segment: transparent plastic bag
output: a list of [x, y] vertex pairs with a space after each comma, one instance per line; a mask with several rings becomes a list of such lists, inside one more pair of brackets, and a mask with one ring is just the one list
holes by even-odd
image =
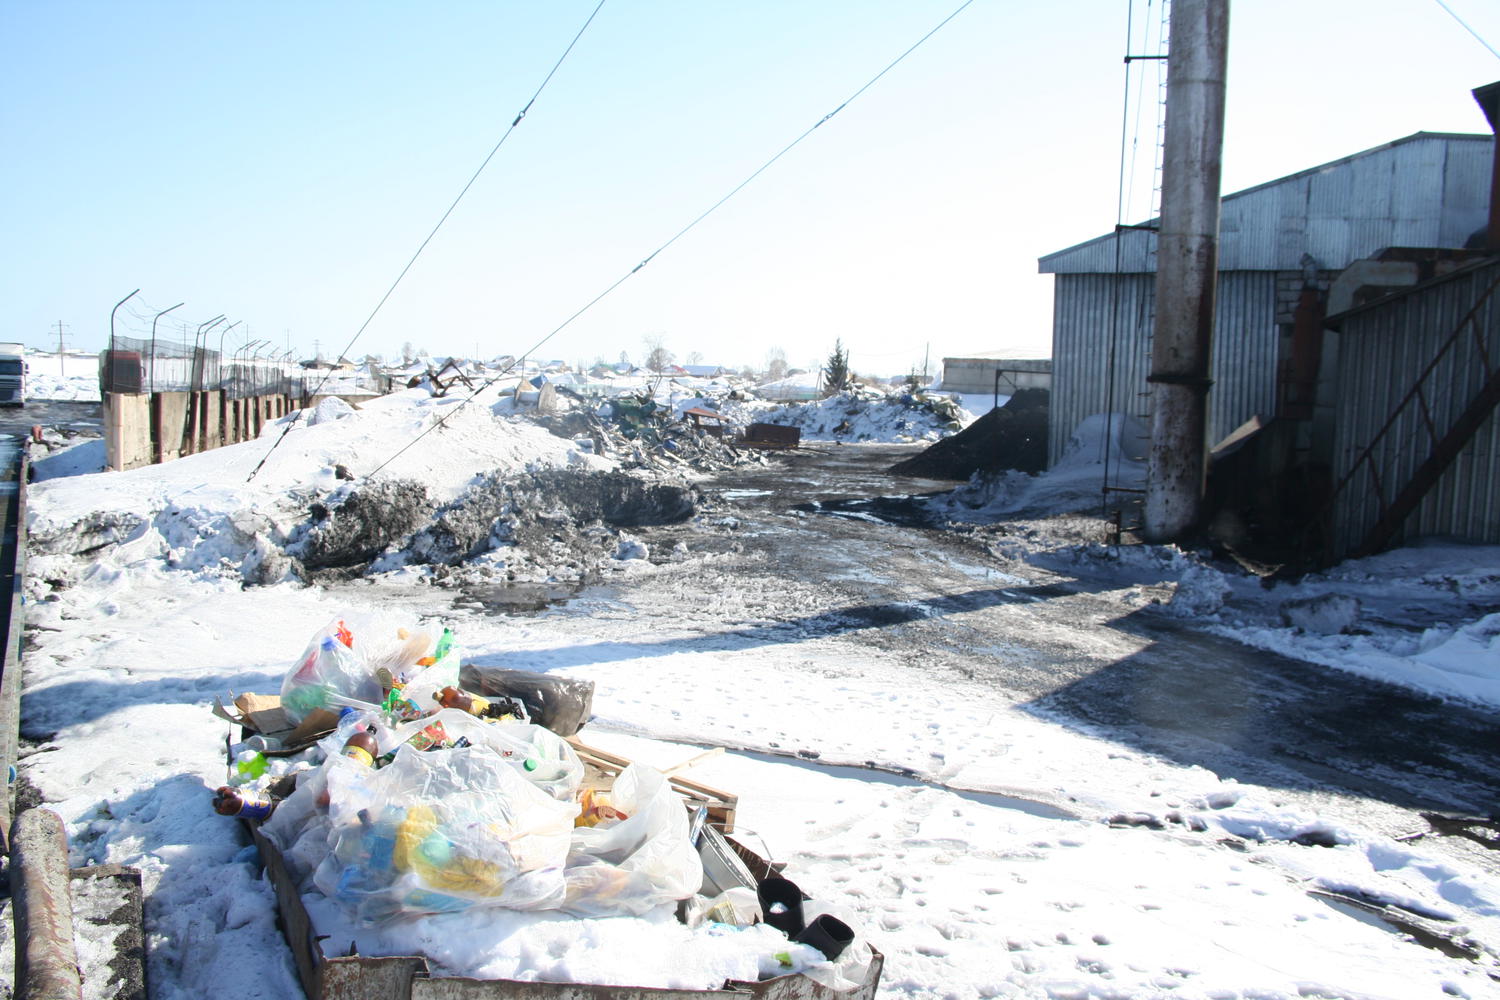
[[396, 683], [402, 688], [396, 700], [407, 703], [404, 714], [415, 716], [436, 709], [435, 695], [441, 688], [458, 684], [461, 654], [450, 629], [437, 626], [419, 626], [346, 614], [318, 631], [284, 679], [281, 694], [283, 708], [294, 725], [318, 708], [336, 711], [343, 706], [374, 710], [382, 705], [385, 684]]
[[695, 895], [703, 881], [702, 863], [689, 837], [689, 818], [683, 801], [673, 790], [664, 774], [641, 764], [631, 764], [617, 777], [610, 794], [611, 804], [628, 818], [607, 825], [574, 828], [565, 876], [568, 890], [561, 909], [578, 916], [641, 915], [658, 906]]
[[561, 904], [564, 893], [563, 869], [577, 804], [556, 800], [528, 781], [491, 747], [477, 744], [465, 747], [420, 751], [402, 743], [390, 764], [378, 771], [335, 757], [325, 765], [329, 803], [329, 850], [312, 879], [328, 898], [342, 905], [358, 920], [369, 924], [397, 916], [461, 911], [478, 905], [540, 910]]
[[382, 695], [379, 684], [361, 657], [353, 649], [354, 635], [342, 618], [318, 630], [297, 662], [284, 678], [281, 691], [281, 703], [288, 717], [295, 725], [319, 708], [335, 710], [348, 699], [378, 704]]
[[[404, 723], [393, 730], [392, 745], [409, 742], [415, 737], [434, 730], [434, 724], [440, 727], [442, 736], [451, 742], [466, 738], [471, 744], [488, 747], [527, 781], [557, 800], [572, 803], [576, 797], [584, 774], [584, 766], [570, 744], [547, 729], [527, 723], [503, 721], [484, 721], [458, 709], [443, 709], [431, 716]], [[382, 739], [381, 752], [389, 752], [386, 743]]]

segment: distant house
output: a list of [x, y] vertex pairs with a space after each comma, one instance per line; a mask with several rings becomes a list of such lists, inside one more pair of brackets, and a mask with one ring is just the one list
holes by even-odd
[[730, 373], [725, 367], [717, 365], [685, 365], [680, 366], [684, 373], [692, 377], [703, 378], [717, 378]]
[[[1293, 331], [1304, 290], [1324, 296], [1334, 279], [1356, 262], [1393, 248], [1464, 248], [1486, 223], [1494, 152], [1494, 136], [1422, 132], [1223, 197], [1220, 228], [1219, 268], [1208, 419], [1208, 442], [1218, 442], [1254, 415], [1276, 413], [1282, 376], [1293, 368]], [[1074, 428], [1089, 415], [1109, 411], [1148, 417], [1151, 403], [1149, 373], [1157, 240], [1152, 228], [1129, 228], [1039, 258], [1039, 271], [1055, 275], [1049, 464], [1058, 460]]]

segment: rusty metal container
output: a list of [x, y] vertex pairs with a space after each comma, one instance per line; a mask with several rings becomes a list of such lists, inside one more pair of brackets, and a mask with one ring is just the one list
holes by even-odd
[[796, 449], [800, 443], [800, 428], [767, 423], [752, 423], [747, 426], [743, 437], [739, 443], [751, 447], [773, 449]]

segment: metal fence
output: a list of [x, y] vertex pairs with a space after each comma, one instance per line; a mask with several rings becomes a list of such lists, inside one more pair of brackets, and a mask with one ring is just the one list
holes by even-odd
[[115, 336], [110, 351], [101, 357], [100, 370], [101, 390], [131, 392], [222, 390], [232, 399], [279, 393], [298, 398], [314, 392], [376, 394], [388, 391], [389, 378], [353, 372], [309, 371], [287, 357], [262, 357], [240, 351], [225, 353], [199, 345], [161, 339], [152, 340]]

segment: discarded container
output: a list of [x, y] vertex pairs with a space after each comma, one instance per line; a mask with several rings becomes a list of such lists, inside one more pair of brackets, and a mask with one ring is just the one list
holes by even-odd
[[764, 449], [796, 449], [800, 443], [800, 428], [767, 423], [753, 423], [747, 426], [743, 437], [738, 443], [745, 446]]
[[370, 767], [374, 767], [375, 759], [379, 754], [379, 749], [372, 726], [362, 730], [358, 730], [347, 739], [342, 749], [342, 755]]
[[265, 794], [249, 789], [239, 789], [224, 785], [215, 792], [213, 803], [214, 810], [221, 815], [237, 817], [242, 819], [260, 821], [269, 817], [274, 808], [274, 802]]
[[[309, 1000], [342, 1000], [358, 996], [362, 1000], [614, 1000], [856, 1000], [874, 1000], [883, 966], [883, 954], [871, 946], [871, 960], [863, 981], [852, 991], [836, 991], [800, 973], [755, 982], [729, 981], [717, 990], [692, 990], [479, 979], [431, 975], [427, 960], [420, 956], [367, 957], [327, 955], [281, 854], [253, 823], [250, 830], [276, 894], [281, 927]], [[775, 874], [771, 864], [736, 842], [733, 847], [758, 878]]]

